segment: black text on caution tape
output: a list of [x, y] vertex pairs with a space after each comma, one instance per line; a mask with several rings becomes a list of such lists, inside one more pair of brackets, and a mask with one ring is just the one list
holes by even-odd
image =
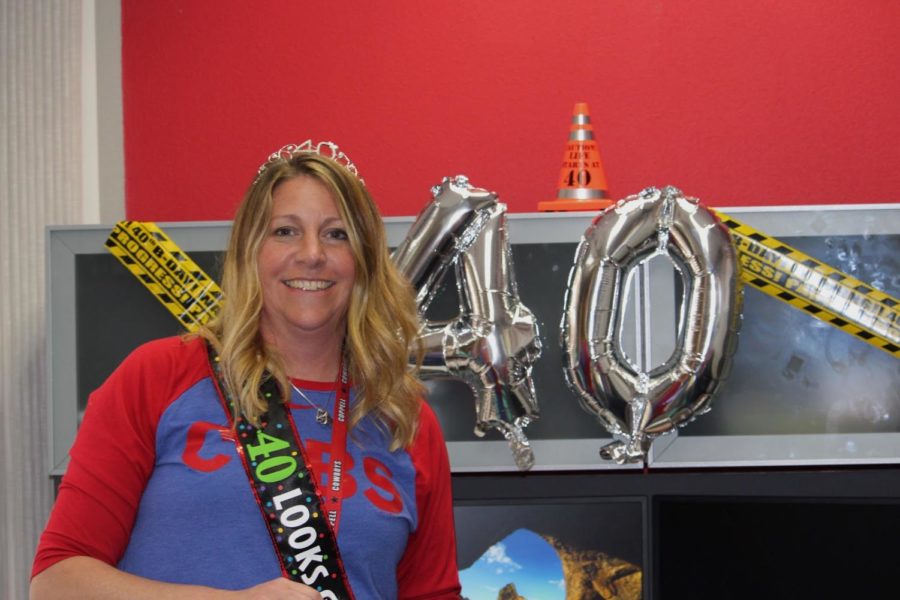
[[742, 269], [742, 279], [757, 289], [840, 329], [900, 359], [900, 314], [897, 300], [882, 292], [730, 217], [719, 213], [720, 218], [731, 233]]
[[106, 241], [106, 247], [189, 331], [193, 331], [213, 317], [220, 307], [222, 292], [215, 282], [154, 224], [131, 221], [122, 221], [117, 224]]

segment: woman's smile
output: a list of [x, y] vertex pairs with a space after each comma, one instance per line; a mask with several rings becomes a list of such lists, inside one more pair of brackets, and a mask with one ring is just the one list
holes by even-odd
[[306, 291], [319, 291], [327, 289], [334, 285], [334, 281], [322, 280], [293, 279], [284, 281], [285, 285], [294, 289]]

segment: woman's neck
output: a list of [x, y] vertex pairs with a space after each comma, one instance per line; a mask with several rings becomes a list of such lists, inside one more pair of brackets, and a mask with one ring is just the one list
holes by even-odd
[[278, 351], [284, 364], [285, 371], [289, 377], [311, 381], [336, 381], [340, 367], [343, 344], [342, 340], [335, 339], [319, 343], [290, 344], [278, 343], [274, 344]]

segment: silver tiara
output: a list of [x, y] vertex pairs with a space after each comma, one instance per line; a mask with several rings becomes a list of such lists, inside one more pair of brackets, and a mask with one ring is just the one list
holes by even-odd
[[270, 165], [280, 160], [288, 161], [298, 154], [305, 153], [314, 153], [334, 161], [343, 166], [364, 183], [356, 167], [349, 158], [335, 143], [328, 141], [314, 142], [310, 139], [298, 144], [289, 144], [270, 154], [267, 160], [259, 167], [256, 181]]

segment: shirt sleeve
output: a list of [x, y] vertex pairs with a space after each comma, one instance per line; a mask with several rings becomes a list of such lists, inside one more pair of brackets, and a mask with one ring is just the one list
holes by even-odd
[[458, 575], [450, 468], [446, 445], [438, 422], [432, 410], [426, 403], [422, 402], [418, 431], [410, 453], [416, 469], [417, 528], [410, 537], [404, 554], [398, 566], [398, 597], [403, 600], [424, 599], [459, 599], [461, 590]]
[[32, 570], [32, 577], [61, 560], [74, 556], [88, 556], [113, 565], [118, 563], [127, 545], [143, 491], [154, 467], [156, 427], [162, 412], [184, 389], [204, 376], [203, 363], [199, 363], [201, 368], [189, 369], [185, 366], [198, 361], [186, 361], [186, 345], [203, 346], [201, 342], [185, 343], [175, 337], [143, 345], [135, 350], [89, 398], [85, 414], [70, 454], [70, 460], [47, 525], [40, 538]]

